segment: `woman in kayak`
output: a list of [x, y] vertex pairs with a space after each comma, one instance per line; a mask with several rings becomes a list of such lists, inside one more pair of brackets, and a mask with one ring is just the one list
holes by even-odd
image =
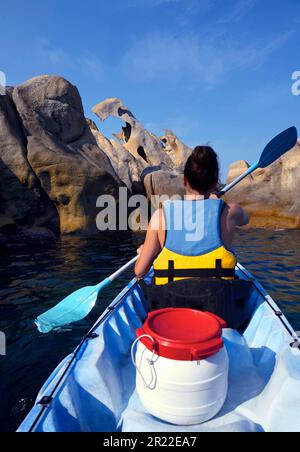
[[[222, 259], [222, 268], [235, 268], [236, 261], [234, 255], [230, 250], [237, 227], [248, 225], [249, 215], [237, 204], [226, 204], [223, 200], [219, 200], [215, 194], [219, 180], [219, 167], [217, 154], [210, 146], [197, 146], [186, 162], [183, 181], [186, 192], [185, 200], [169, 202], [155, 212], [149, 224], [145, 242], [138, 250], [139, 258], [135, 267], [135, 273], [138, 279], [146, 275], [152, 266], [159, 271], [164, 264], [168, 264], [171, 259], [174, 263], [174, 268], [190, 266], [200, 269], [215, 267], [211, 265], [211, 261]], [[186, 225], [191, 226], [193, 221], [188, 221], [189, 217], [199, 219], [201, 223], [202, 235], [201, 240], [195, 241], [186, 239], [193, 233], [187, 229]], [[156, 278], [156, 284], [166, 283], [165, 278]], [[180, 230], [176, 229], [176, 223], [182, 226]], [[197, 210], [197, 204], [202, 203]], [[202, 218], [198, 218], [202, 212]], [[180, 222], [184, 216], [185, 220]]]

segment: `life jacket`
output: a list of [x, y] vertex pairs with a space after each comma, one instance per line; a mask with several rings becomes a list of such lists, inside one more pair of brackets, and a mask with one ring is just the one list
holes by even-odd
[[192, 278], [219, 278], [234, 279], [236, 262], [235, 254], [224, 246], [221, 235], [221, 216], [225, 205], [224, 200], [212, 199], [204, 200], [182, 200], [168, 201], [163, 204], [163, 210], [166, 228], [165, 245], [153, 265], [154, 269], [155, 285], [164, 285], [177, 280]]

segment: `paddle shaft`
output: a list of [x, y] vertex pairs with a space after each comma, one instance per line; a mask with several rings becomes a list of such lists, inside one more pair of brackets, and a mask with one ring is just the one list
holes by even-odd
[[218, 194], [219, 197], [222, 197], [224, 195], [233, 188], [240, 182], [257, 169], [258, 169], [258, 162], [251, 166], [243, 173], [237, 178], [221, 190]]
[[107, 278], [112, 282], [117, 279], [120, 275], [133, 266], [137, 260], [139, 256], [137, 255], [130, 261], [114, 273], [110, 276]]

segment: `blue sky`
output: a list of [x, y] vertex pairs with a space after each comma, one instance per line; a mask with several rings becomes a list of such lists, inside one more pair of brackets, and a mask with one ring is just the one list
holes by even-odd
[[[266, 142], [283, 129], [295, 124], [300, 130], [300, 96], [293, 96], [291, 92], [293, 71], [300, 71], [300, 0], [191, 0], [79, 0], [23, 1], [12, 0], [1, 4], [0, 19], [1, 54], [0, 69], [6, 73], [8, 84], [16, 85], [38, 74], [60, 74], [78, 86], [87, 116], [92, 117], [91, 106], [109, 97], [120, 97], [142, 123], [159, 136], [168, 127], [190, 146], [206, 143], [213, 145], [219, 154], [224, 175], [229, 164], [243, 158], [251, 163], [256, 160]], [[117, 119], [100, 125], [94, 116], [101, 130], [108, 136], [122, 125]]]

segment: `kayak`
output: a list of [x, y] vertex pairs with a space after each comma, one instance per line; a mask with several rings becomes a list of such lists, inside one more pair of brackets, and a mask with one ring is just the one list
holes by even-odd
[[[136, 329], [141, 328], [149, 310], [149, 306], [136, 279], [133, 279], [112, 302], [72, 354], [65, 358], [48, 379], [39, 393], [35, 404], [19, 428], [20, 432], [183, 432], [183, 427], [171, 424], [165, 422], [149, 414], [144, 408], [137, 394], [136, 385], [136, 371], [131, 359], [131, 347], [136, 338]], [[252, 286], [247, 303], [249, 310], [249, 323], [242, 332], [225, 328], [222, 333], [229, 360], [228, 393], [222, 409], [213, 419], [197, 425], [185, 426], [184, 432], [277, 432], [300, 431], [300, 340], [280, 309], [255, 278], [239, 263], [236, 268], [236, 277], [251, 281]]]

